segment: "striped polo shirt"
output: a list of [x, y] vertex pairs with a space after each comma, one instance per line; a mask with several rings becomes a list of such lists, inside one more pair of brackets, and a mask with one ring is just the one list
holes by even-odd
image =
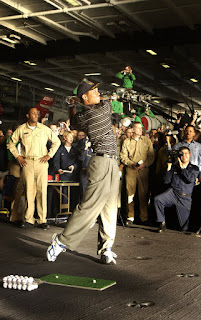
[[101, 153], [111, 155], [116, 155], [116, 137], [112, 128], [111, 115], [112, 110], [111, 105], [109, 101], [101, 101], [99, 104], [93, 105], [84, 106], [82, 112], [78, 113], [74, 116], [73, 126], [78, 130], [84, 131], [88, 135], [89, 139], [92, 144], [92, 146], [94, 153]]

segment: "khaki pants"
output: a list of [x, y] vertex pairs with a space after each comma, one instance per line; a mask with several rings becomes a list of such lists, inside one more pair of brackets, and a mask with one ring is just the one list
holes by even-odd
[[48, 163], [40, 163], [39, 160], [33, 160], [25, 159], [27, 163], [26, 167], [23, 167], [22, 173], [25, 184], [25, 190], [27, 201], [27, 209], [25, 215], [25, 221], [34, 224], [35, 220], [34, 218], [35, 204], [35, 196], [37, 200], [37, 210], [38, 216], [37, 223], [39, 224], [46, 223], [47, 209], [47, 194], [48, 172]]
[[69, 219], [63, 233], [59, 235], [59, 240], [69, 248], [67, 249], [74, 250], [81, 241], [93, 223], [100, 214], [99, 221], [98, 248], [98, 254], [107, 247], [112, 247], [115, 239], [116, 231], [117, 207], [117, 200], [119, 188], [119, 171], [117, 163], [115, 159], [97, 156], [95, 156], [90, 160], [87, 172], [88, 182], [82, 202], [78, 205]]
[[134, 218], [134, 197], [136, 192], [136, 188], [138, 188], [139, 203], [140, 211], [140, 217], [142, 222], [148, 220], [148, 168], [145, 168], [141, 170], [135, 170], [128, 167], [126, 169], [126, 185], [128, 200], [128, 218]]

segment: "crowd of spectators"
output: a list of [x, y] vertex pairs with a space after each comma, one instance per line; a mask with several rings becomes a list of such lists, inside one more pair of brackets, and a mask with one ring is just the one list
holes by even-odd
[[[118, 206], [118, 222], [130, 226], [134, 223], [138, 224], [156, 226], [158, 221], [157, 217], [155, 197], [169, 189], [172, 182], [164, 183], [168, 167], [167, 163], [171, 161], [175, 166], [179, 166], [178, 161], [178, 153], [170, 159], [170, 155], [184, 147], [188, 148], [190, 155], [190, 163], [198, 167], [198, 173], [196, 181], [191, 181], [194, 186], [193, 190], [192, 201], [188, 230], [200, 233], [201, 216], [197, 204], [199, 202], [201, 173], [201, 134], [198, 124], [199, 117], [196, 112], [190, 117], [186, 117], [186, 114], [179, 114], [173, 128], [178, 131], [173, 135], [169, 129], [163, 125], [153, 129], [147, 134], [141, 122], [142, 115], [154, 116], [150, 109], [138, 110], [132, 115], [125, 115], [122, 102], [118, 101], [118, 96], [114, 93], [111, 98], [113, 128], [117, 138], [117, 150], [120, 179]], [[93, 156], [93, 149], [89, 140], [84, 132], [76, 130], [69, 119], [60, 119], [55, 123], [47, 124], [53, 135], [58, 137], [61, 143], [53, 157], [49, 158], [48, 179], [55, 181], [55, 174], [59, 174], [60, 181], [72, 181], [79, 182], [81, 186], [71, 188], [70, 211], [72, 212], [77, 204], [81, 201], [87, 185], [87, 167], [90, 160]], [[10, 138], [17, 127], [8, 130], [4, 133], [0, 130], [0, 183], [2, 207], [7, 207], [11, 213], [9, 221], [16, 222], [22, 221], [27, 200], [20, 164], [7, 148]], [[47, 195], [47, 220], [55, 217], [59, 210], [59, 194], [49, 185]], [[173, 209], [165, 211], [166, 217], [166, 226], [182, 230], [182, 226], [177, 219]], [[21, 155], [21, 149], [20, 141], [16, 141], [15, 147]], [[51, 150], [52, 142], [47, 141], [47, 150]], [[63, 193], [67, 196], [67, 188], [63, 187]], [[63, 196], [63, 203], [67, 202], [67, 198]], [[48, 126], [42, 119], [43, 126]], [[37, 216], [37, 208], [34, 215]], [[182, 164], [179, 169], [183, 169]]]

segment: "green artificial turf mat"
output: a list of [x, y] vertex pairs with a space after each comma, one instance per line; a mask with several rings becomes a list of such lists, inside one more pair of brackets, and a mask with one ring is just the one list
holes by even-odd
[[58, 274], [50, 274], [40, 278], [41, 281], [46, 283], [65, 286], [76, 287], [88, 289], [97, 290], [103, 290], [111, 286], [116, 284], [116, 282], [111, 280], [107, 280], [101, 279], [82, 277], [74, 276]]

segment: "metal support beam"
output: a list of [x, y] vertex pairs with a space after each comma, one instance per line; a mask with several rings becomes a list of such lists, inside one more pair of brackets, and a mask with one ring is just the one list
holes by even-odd
[[184, 13], [182, 9], [175, 5], [175, 3], [171, 0], [159, 0], [161, 1], [167, 5], [169, 9], [170, 8], [190, 29], [194, 30], [194, 25], [193, 21], [188, 15]]
[[0, 21], [0, 25], [1, 25], [7, 28], [16, 32], [25, 36], [42, 44], [45, 45], [47, 44], [44, 38], [40, 37], [34, 33], [28, 31], [20, 28], [18, 28], [12, 24], [8, 23], [9, 22]]

